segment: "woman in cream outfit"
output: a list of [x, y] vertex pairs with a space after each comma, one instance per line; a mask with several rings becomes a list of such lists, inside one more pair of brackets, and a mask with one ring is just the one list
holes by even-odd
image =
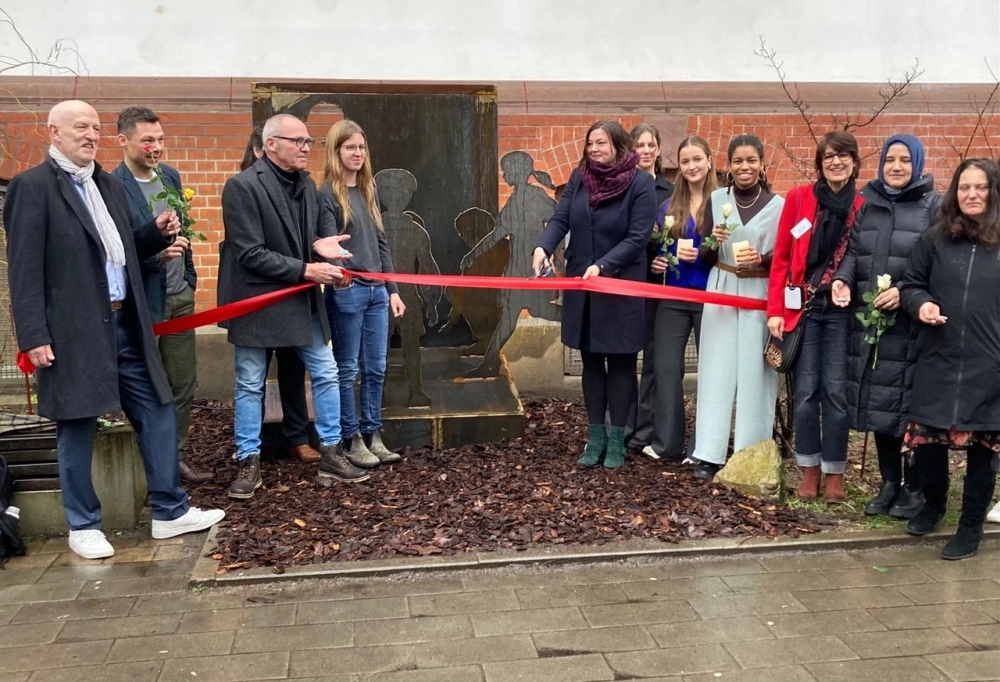
[[[772, 437], [778, 375], [764, 362], [763, 351], [768, 335], [765, 311], [706, 304], [703, 311], [699, 353], [695, 450], [693, 458], [699, 466], [695, 473], [698, 478], [710, 479], [725, 464], [735, 403], [734, 449], [739, 450]], [[719, 240], [716, 265], [709, 274], [707, 291], [765, 300], [768, 292], [768, 267], [774, 247], [778, 222], [784, 202], [782, 198], [770, 192], [763, 169], [763, 145], [754, 135], [740, 135], [730, 143], [728, 151], [730, 186], [714, 191], [711, 196], [711, 209], [715, 235]], [[733, 246], [747, 243], [737, 260]], [[726, 223], [736, 226], [730, 233], [720, 227]], [[727, 205], [732, 212], [726, 217], [722, 208]]]

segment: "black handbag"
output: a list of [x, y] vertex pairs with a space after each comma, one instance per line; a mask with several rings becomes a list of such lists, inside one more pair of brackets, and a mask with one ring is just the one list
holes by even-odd
[[[768, 365], [778, 373], [785, 373], [790, 372], [795, 363], [800, 349], [804, 324], [800, 323], [792, 330], [783, 334], [782, 340], [770, 335], [764, 350], [764, 358]], [[803, 310], [803, 315], [808, 311], [808, 305]]]

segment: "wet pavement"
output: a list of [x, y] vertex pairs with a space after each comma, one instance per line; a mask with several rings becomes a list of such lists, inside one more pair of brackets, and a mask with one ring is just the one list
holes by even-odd
[[388, 578], [317, 580], [223, 589], [189, 589], [187, 580], [204, 540], [204, 534], [160, 542], [133, 532], [110, 538], [118, 553], [112, 559], [90, 563], [68, 552], [64, 538], [33, 545], [29, 556], [12, 560], [0, 574], [0, 678], [3, 682], [235, 680], [304, 679], [337, 682], [577, 682], [638, 679], [665, 682], [763, 681], [774, 682], [910, 682], [1000, 680], [1000, 542], [989, 540], [974, 559], [948, 563], [937, 558], [942, 542], [860, 551], [810, 551], [715, 560], [651, 559], [563, 567], [490, 569]]

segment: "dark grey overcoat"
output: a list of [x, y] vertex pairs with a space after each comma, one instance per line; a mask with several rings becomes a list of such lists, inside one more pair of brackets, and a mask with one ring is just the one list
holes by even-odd
[[[106, 257], [97, 229], [70, 176], [49, 160], [16, 176], [10, 183], [4, 208], [4, 222], [8, 244], [9, 280], [18, 346], [23, 352], [50, 343], [56, 360], [51, 367], [36, 369], [39, 414], [57, 421], [95, 416], [120, 410], [116, 340], [105, 268]], [[138, 324], [140, 345], [160, 403], [168, 404], [174, 399], [163, 369], [144, 293], [140, 259], [159, 253], [169, 245], [152, 222], [134, 231], [123, 185], [98, 165], [93, 177], [125, 246], [129, 306]]]
[[[589, 205], [589, 194], [582, 182], [579, 170], [574, 170], [562, 196], [538, 243], [549, 254], [554, 253], [567, 232], [570, 237], [565, 256], [567, 277], [581, 277], [589, 266], [597, 264], [605, 277], [644, 282], [647, 268], [645, 248], [653, 228], [657, 209], [653, 177], [639, 170], [624, 194], [599, 204], [592, 210]], [[596, 353], [635, 354], [643, 348], [645, 339], [645, 304], [642, 298], [566, 290], [563, 297], [562, 342], [568, 346]]]
[[[300, 227], [293, 218], [285, 192], [266, 159], [262, 158], [246, 170], [228, 180], [222, 194], [225, 246], [221, 254], [219, 292], [220, 303], [231, 303], [303, 283], [306, 263], [323, 260], [313, 255], [312, 245], [318, 236], [330, 236], [320, 226], [316, 187], [306, 172], [302, 172], [305, 225]], [[313, 313], [318, 313], [325, 341], [330, 341], [330, 331], [320, 288], [317, 286], [255, 312], [228, 321], [228, 340], [235, 345], [254, 347], [284, 347], [312, 345], [311, 322]]]

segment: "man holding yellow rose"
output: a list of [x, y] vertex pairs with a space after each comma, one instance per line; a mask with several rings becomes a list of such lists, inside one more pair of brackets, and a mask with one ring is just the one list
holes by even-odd
[[[196, 195], [192, 188], [182, 189], [180, 177], [176, 169], [160, 162], [164, 149], [165, 135], [157, 115], [146, 107], [127, 107], [118, 116], [118, 142], [123, 151], [123, 162], [112, 172], [124, 185], [134, 225], [145, 224], [169, 208], [161, 196], [167, 184], [189, 201]], [[141, 262], [144, 289], [153, 323], [193, 314], [197, 279], [189, 239], [179, 234], [170, 246], [156, 255]], [[202, 483], [212, 478], [212, 474], [195, 471], [185, 460], [190, 423], [190, 414], [196, 386], [196, 339], [194, 330], [159, 337], [158, 342], [161, 359], [174, 397], [177, 424], [179, 468], [182, 482], [190, 484]]]

